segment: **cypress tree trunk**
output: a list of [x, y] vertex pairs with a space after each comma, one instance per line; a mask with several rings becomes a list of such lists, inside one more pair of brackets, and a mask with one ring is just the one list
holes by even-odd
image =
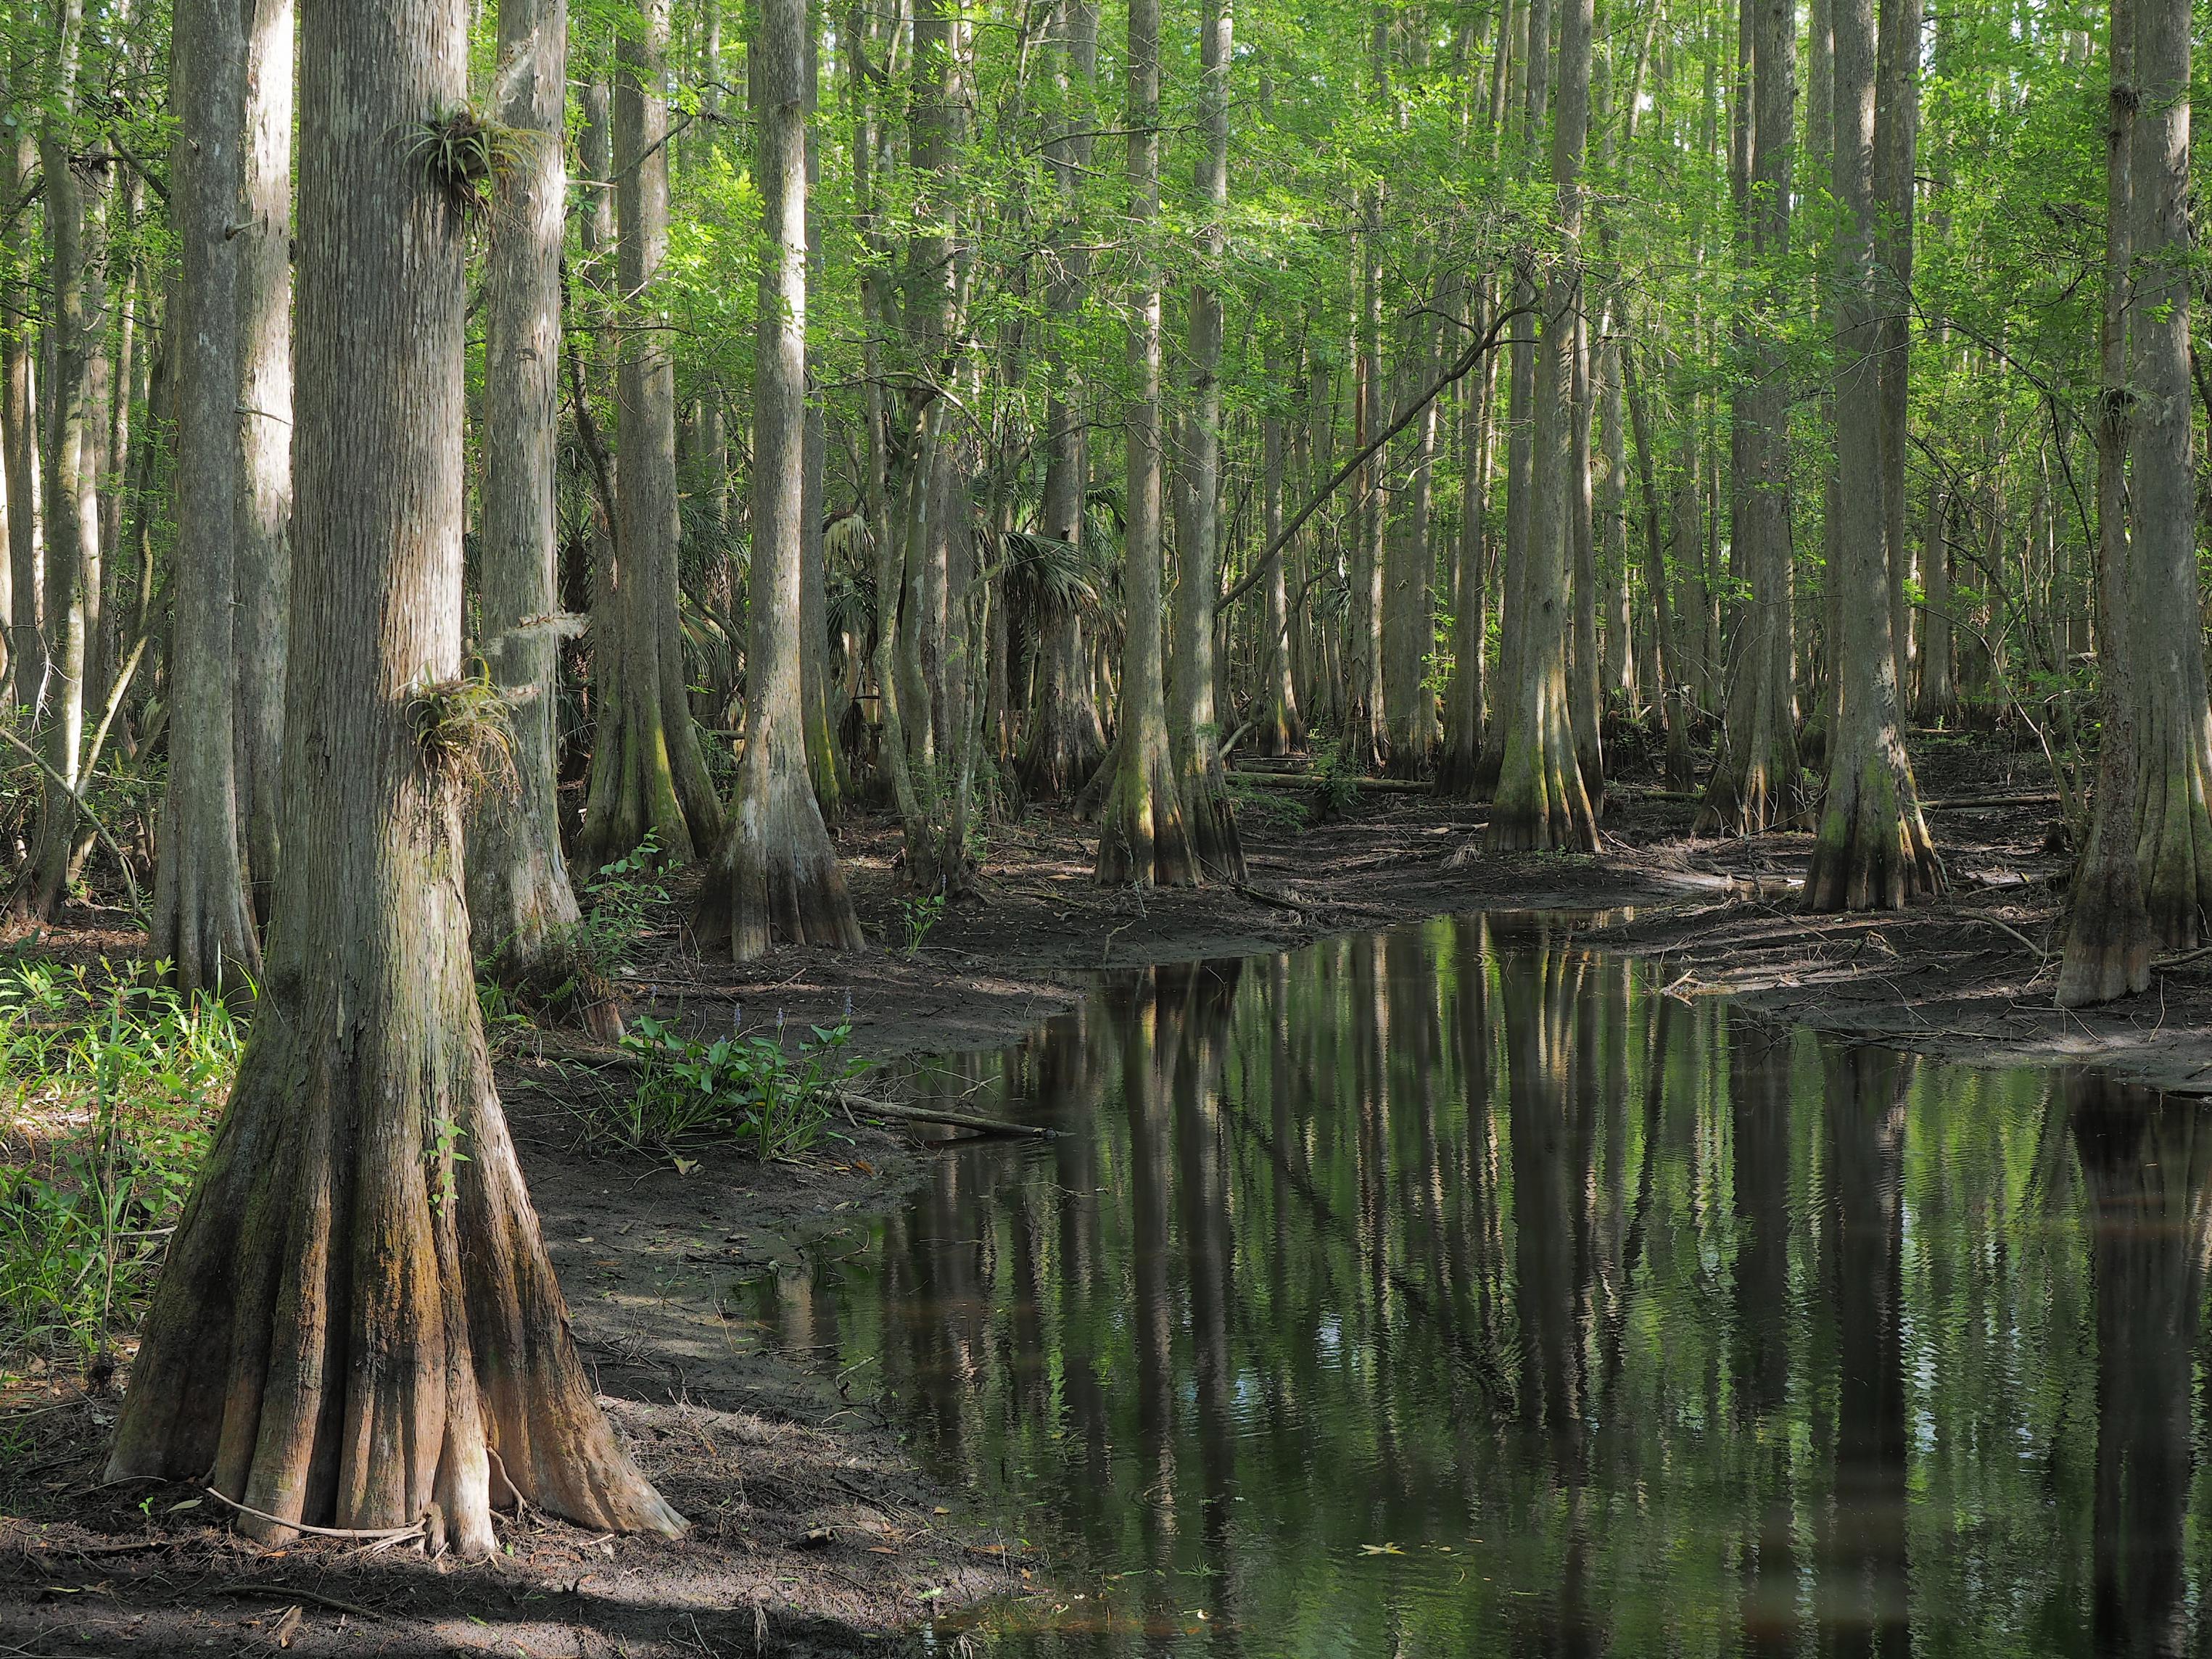
[[295, 804], [263, 995], [233, 1096], [161, 1277], [118, 1425], [108, 1477], [196, 1478], [270, 1517], [241, 1522], [264, 1542], [289, 1539], [293, 1522], [369, 1529], [426, 1525], [431, 1547], [490, 1556], [494, 1505], [524, 1499], [586, 1527], [679, 1532], [684, 1526], [617, 1445], [579, 1358], [493, 1085], [476, 996], [460, 884], [461, 800], [471, 734], [442, 693], [460, 677], [465, 222], [453, 194], [427, 172], [417, 146], [465, 97], [465, 8], [459, 0], [303, 0], [301, 136], [297, 519], [286, 768]]
[[2147, 989], [2154, 939], [2137, 859], [2135, 814], [2138, 792], [2136, 719], [2142, 704], [2135, 679], [2139, 618], [2135, 615], [2127, 524], [2127, 451], [2130, 392], [2128, 383], [2129, 264], [2132, 236], [2131, 150], [2138, 96], [2136, 80], [2134, 0], [2110, 0], [2106, 144], [2107, 228], [2100, 339], [2100, 383], [2097, 426], [2098, 577], [2101, 603], [2100, 652], [2103, 719], [2091, 827], [2075, 878], [2057, 993], [2061, 1007], [2085, 1006]]
[[1621, 345], [1609, 341], [1597, 355], [1602, 468], [1598, 476], [1595, 511], [1601, 532], [1601, 579], [1604, 584], [1602, 697], [1632, 716], [1637, 709], [1638, 690], [1631, 608], [1626, 413], [1620, 366]]
[[2137, 757], [2136, 839], [2153, 934], [2167, 949], [2188, 948], [2202, 937], [2207, 908], [2212, 908], [2212, 823], [2207, 805], [2212, 762], [2195, 543], [2197, 532], [2191, 369], [2190, 12], [2173, 0], [2136, 0], [2138, 105], [2131, 137], [2132, 246], [2130, 456], [2134, 523], [2130, 601], [2122, 637], [2133, 651]]
[[1535, 488], [1520, 612], [1522, 639], [1514, 667], [1519, 681], [1484, 844], [1496, 849], [1569, 848], [1594, 854], [1597, 845], [1595, 811], [1577, 759], [1567, 689], [1571, 470], [1573, 463], [1573, 357], [1583, 273], [1577, 262], [1583, 215], [1581, 175], [1587, 137], [1593, 0], [1562, 0], [1558, 105], [1553, 127], [1553, 178], [1558, 198], [1564, 253], [1547, 287], [1535, 396], [1536, 424], [1533, 459]]
[[[1807, 813], [1794, 715], [1789, 424], [1792, 392], [1777, 333], [1786, 297], [1763, 283], [1754, 324], [1754, 380], [1743, 394], [1736, 459], [1737, 556], [1750, 588], [1749, 604], [1739, 622], [1735, 684], [1728, 697], [1721, 751], [1697, 820], [1698, 831], [1748, 835], [1803, 823]], [[1791, 114], [1794, 102], [1795, 16], [1792, 0], [1751, 0], [1754, 33], [1750, 255], [1760, 271], [1776, 269], [1787, 252], [1791, 177]]]
[[[15, 705], [36, 712], [42, 707], [49, 672], [43, 621], [36, 403], [33, 391], [33, 345], [27, 321], [32, 313], [24, 285], [9, 279], [0, 289], [6, 316], [0, 319], [0, 457], [9, 507], [7, 556], [11, 574], [8, 623]], [[0, 145], [0, 175], [10, 202], [18, 198], [36, 163], [36, 141], [31, 123], [21, 120]], [[27, 215], [17, 215], [5, 233], [5, 252], [10, 270], [27, 266]], [[27, 59], [21, 47], [10, 69], [11, 85], [21, 85], [29, 76]]]
[[1198, 878], [1170, 751], [1163, 682], [1161, 533], [1163, 510], [1161, 394], [1164, 356], [1161, 283], [1150, 244], [1159, 206], [1159, 0], [1130, 0], [1127, 26], [1127, 162], [1132, 243], [1135, 254], [1128, 349], [1131, 387], [1126, 420], [1127, 515], [1124, 590], [1127, 618], [1114, 754], [1108, 760], [1110, 778], [1100, 811], [1096, 878], [1109, 885], [1187, 885]]
[[50, 921], [58, 915], [72, 872], [78, 814], [70, 793], [53, 782], [56, 775], [75, 789], [82, 756], [90, 613], [88, 594], [97, 581], [97, 549], [85, 538], [86, 447], [94, 323], [88, 309], [86, 263], [88, 176], [73, 165], [83, 22], [83, 0], [60, 0], [54, 11], [53, 75], [57, 90], [40, 125], [39, 141], [46, 220], [53, 378], [43, 432], [44, 592], [52, 681], [44, 742], [46, 766], [33, 844], [12, 898], [17, 914]]
[[1835, 80], [1832, 191], [1838, 210], [1835, 272], [1837, 496], [1842, 518], [1836, 529], [1843, 568], [1830, 573], [1842, 623], [1836, 658], [1842, 705], [1829, 746], [1827, 787], [1802, 902], [1808, 911], [1901, 908], [1912, 899], [1942, 890], [1943, 874], [1925, 828], [1899, 726], [1898, 684], [1882, 559], [1886, 477], [1881, 459], [1880, 324], [1871, 267], [1875, 210], [1871, 174], [1875, 40], [1871, 0], [1833, 0]]
[[[1278, 549], [1265, 581], [1265, 611], [1260, 655], [1261, 669], [1250, 743], [1255, 753], [1274, 757], [1304, 749], [1306, 737], [1292, 672], [1291, 633], [1294, 624], [1290, 611], [1286, 575], [1287, 550]], [[1274, 547], [1282, 529], [1285, 461], [1283, 421], [1273, 401], [1282, 395], [1283, 374], [1280, 362], [1271, 354], [1263, 368], [1271, 402], [1262, 419], [1262, 545]]]
[[1594, 410], [1586, 291], [1576, 312], [1571, 349], [1571, 439], [1566, 495], [1570, 602], [1569, 698], [1578, 765], [1595, 810], [1601, 811], [1605, 795], [1597, 617], [1598, 580], [1592, 487], [1592, 428]]
[[262, 960], [247, 890], [239, 771], [241, 659], [236, 632], [240, 507], [247, 499], [240, 467], [253, 419], [237, 412], [246, 400], [241, 358], [240, 241], [231, 234], [245, 185], [249, 0], [179, 0], [174, 11], [171, 80], [178, 129], [173, 152], [171, 218], [181, 261], [174, 319], [179, 359], [175, 503], [177, 586], [171, 646], [170, 764], [150, 935], [155, 958], [169, 962], [175, 984], [187, 992], [213, 990], [258, 975]]
[[[1388, 723], [1387, 763], [1391, 775], [1410, 779], [1425, 775], [1433, 763], [1442, 736], [1435, 696], [1428, 684], [1429, 661], [1435, 647], [1434, 554], [1431, 537], [1432, 478], [1440, 404], [1431, 400], [1413, 421], [1413, 450], [1402, 504], [1386, 546], [1384, 632], [1384, 691]], [[1425, 316], [1407, 327], [1402, 342], [1399, 378], [1401, 398], [1417, 397], [1436, 374], [1434, 327]]]
[[[1453, 668], [1444, 698], [1443, 744], [1436, 782], [1439, 793], [1463, 799], [1472, 794], [1483, 748], [1491, 548], [1488, 515], [1495, 434], [1492, 404], [1497, 379], [1495, 352], [1466, 383], [1460, 524], [1455, 548], [1455, 569], [1452, 639]], [[1486, 282], [1476, 293], [1468, 321], [1479, 327], [1494, 303], [1494, 288]]]
[[479, 655], [509, 709], [513, 734], [514, 787], [477, 799], [467, 817], [467, 890], [473, 951], [504, 982], [541, 995], [572, 981], [576, 968], [573, 933], [580, 915], [562, 850], [558, 817], [556, 715], [562, 622], [558, 586], [557, 469], [562, 308], [560, 275], [567, 190], [564, 143], [568, 24], [567, 0], [499, 0], [497, 52], [492, 88], [495, 118], [511, 135], [512, 156], [500, 170], [486, 264]]
[[[690, 713], [679, 617], [678, 557], [680, 532], [675, 454], [676, 402], [672, 361], [660, 330], [638, 325], [623, 336], [617, 374], [617, 489], [611, 613], [597, 648], [615, 654], [603, 686], [587, 806], [577, 850], [592, 864], [622, 856], [653, 835], [663, 857], [685, 862], [720, 836], [720, 816]], [[614, 101], [614, 192], [619, 228], [618, 288], [636, 323], [662, 319], [653, 292], [667, 251], [669, 205], [668, 119], [661, 79], [668, 41], [670, 0], [641, 0], [636, 33], [620, 41]]]
[[1220, 750], [1215, 650], [1223, 436], [1220, 368], [1224, 329], [1221, 300], [1215, 283], [1226, 252], [1228, 116], [1227, 80], [1234, 24], [1229, 0], [1204, 0], [1200, 43], [1202, 147], [1197, 167], [1197, 196], [1205, 221], [1198, 240], [1201, 268], [1188, 305], [1193, 404], [1186, 447], [1191, 501], [1176, 609], [1176, 662], [1170, 721], [1170, 748], [1190, 845], [1203, 876], [1241, 883], [1246, 870]]
[[[1514, 323], [1507, 410], [1508, 441], [1504, 536], [1500, 564], [1500, 645], [1488, 719], [1470, 793], [1478, 797], [1490, 796], [1499, 781], [1508, 738], [1522, 717], [1518, 701], [1525, 683], [1521, 655], [1528, 637], [1525, 596], [1534, 496], [1540, 485], [1536, 475], [1533, 415], [1536, 398], [1538, 324], [1526, 314]], [[1532, 168], [1549, 106], [1551, 0], [1529, 0], [1515, 9], [1521, 40], [1512, 69], [1521, 110], [1517, 170], [1524, 176]], [[1527, 261], [1516, 260], [1514, 296], [1516, 303], [1540, 308], [1543, 295], [1535, 289]]]
[[810, 775], [802, 696], [801, 572], [805, 544], [806, 414], [807, 216], [806, 118], [810, 27], [807, 0], [760, 0], [749, 59], [750, 103], [757, 147], [753, 175], [763, 192], [764, 242], [770, 252], [761, 276], [753, 394], [754, 421], [746, 734], [728, 825], [707, 876], [691, 927], [701, 947], [750, 961], [778, 942], [858, 950], [864, 943]]
[[240, 412], [236, 577], [240, 624], [252, 648], [239, 653], [239, 785], [251, 890], [262, 922], [267, 922], [282, 848], [283, 699], [289, 612], [293, 396], [291, 349], [292, 157], [295, 33], [295, 0], [249, 0], [247, 21], [243, 228], [237, 231]]
[[[1089, 285], [1091, 258], [1080, 218], [1080, 182], [1095, 149], [1090, 101], [1097, 70], [1098, 7], [1089, 0], [1067, 0], [1062, 13], [1068, 130], [1047, 152], [1061, 198], [1056, 268], [1047, 289], [1048, 403], [1042, 527], [1044, 536], [1081, 548], [1089, 468], [1089, 434], [1064, 335], [1079, 322]], [[1072, 794], [1091, 779], [1105, 757], [1106, 739], [1091, 685], [1089, 647], [1080, 617], [1071, 608], [1054, 606], [1045, 617], [1036, 647], [1036, 693], [1016, 769], [1024, 790], [1035, 799], [1058, 799]]]
[[1881, 417], [1881, 438], [1884, 483], [1882, 533], [1900, 702], [1910, 697], [1912, 612], [1907, 585], [1912, 556], [1908, 538], [1906, 474], [1910, 329], [1914, 244], [1915, 172], [1917, 148], [1919, 70], [1923, 41], [1921, 0], [1881, 0], [1875, 121], [1875, 198], [1879, 214], [1875, 253]]
[[[808, 768], [823, 819], [833, 830], [842, 817], [849, 787], [830, 697], [824, 527], [824, 476], [827, 457], [825, 413], [819, 400], [810, 397], [806, 403], [800, 520], [800, 699]], [[813, 118], [818, 107], [819, 40], [811, 27], [806, 32], [804, 88], [808, 118], [805, 134], [806, 277], [817, 291], [823, 276], [823, 240], [817, 199], [821, 157]], [[720, 399], [715, 400], [712, 427], [718, 483], [726, 499], [727, 458], [722, 438]], [[708, 29], [715, 64], [720, 64], [720, 5], [709, 5]]]

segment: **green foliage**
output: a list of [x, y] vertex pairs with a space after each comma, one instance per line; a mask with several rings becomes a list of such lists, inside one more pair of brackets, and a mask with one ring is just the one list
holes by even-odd
[[1316, 749], [1313, 766], [1314, 787], [1310, 802], [1314, 822], [1323, 823], [1343, 816], [1355, 806], [1360, 799], [1362, 771], [1358, 763], [1348, 757], [1340, 739], [1334, 739]]
[[927, 936], [944, 915], [947, 901], [944, 892], [902, 896], [897, 902], [905, 936], [905, 955], [909, 961], [915, 957]]
[[732, 1036], [702, 1043], [658, 1019], [642, 1016], [621, 1046], [641, 1063], [635, 1091], [601, 1107], [593, 1130], [630, 1150], [658, 1152], [687, 1172], [695, 1162], [682, 1154], [713, 1144], [732, 1144], [763, 1160], [791, 1158], [811, 1148], [824, 1133], [842, 1087], [868, 1068], [843, 1054], [851, 1034], [849, 1024], [810, 1029], [809, 1036], [787, 1051], [775, 1036]]
[[13, 1120], [8, 1158], [0, 1168], [0, 1349], [94, 1355], [134, 1323], [163, 1247], [210, 1145], [215, 1117], [235, 1077], [245, 1033], [222, 1000], [187, 1000], [161, 984], [125, 980], [111, 971], [33, 963], [0, 972], [0, 1096]]
[[419, 686], [407, 706], [424, 765], [434, 777], [474, 797], [515, 779], [513, 727], [505, 698], [481, 669], [478, 672]]

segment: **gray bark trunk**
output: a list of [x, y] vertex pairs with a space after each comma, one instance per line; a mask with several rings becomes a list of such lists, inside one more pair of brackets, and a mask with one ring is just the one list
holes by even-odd
[[230, 234], [243, 204], [248, 50], [247, 0], [178, 0], [171, 70], [179, 135], [173, 153], [172, 222], [179, 246], [180, 270], [175, 319], [180, 350], [175, 496], [177, 588], [171, 647], [170, 765], [151, 935], [155, 957], [169, 962], [175, 983], [189, 992], [212, 991], [259, 974], [260, 955], [246, 884], [237, 742], [240, 684], [236, 574], [243, 435], [240, 307], [240, 240]]
[[289, 1540], [294, 1522], [352, 1528], [425, 1527], [429, 1549], [491, 1556], [495, 1504], [526, 1500], [586, 1527], [679, 1532], [684, 1526], [617, 1444], [580, 1359], [494, 1087], [474, 985], [461, 884], [461, 778], [423, 738], [461, 672], [465, 219], [452, 194], [410, 154], [409, 137], [459, 107], [466, 91], [465, 9], [456, 0], [302, 0], [295, 634], [288, 672], [287, 775], [297, 811], [283, 869], [264, 998], [209, 1161], [173, 1239], [118, 1422], [108, 1477], [194, 1478], [276, 1520], [241, 1522], [264, 1540]]
[[806, 410], [808, 0], [759, 0], [750, 55], [750, 93], [757, 148], [753, 174], [763, 193], [765, 260], [760, 283], [753, 394], [754, 428], [745, 740], [726, 831], [711, 864], [692, 924], [702, 948], [726, 951], [738, 962], [756, 958], [778, 942], [858, 950], [864, 943], [809, 773], [802, 694], [801, 583], [805, 541]]
[[1199, 875], [1187, 832], [1168, 741], [1161, 641], [1163, 483], [1161, 399], [1164, 359], [1161, 282], [1150, 244], [1159, 211], [1159, 0], [1130, 0], [1127, 18], [1127, 177], [1132, 240], [1134, 254], [1127, 349], [1130, 388], [1125, 424], [1127, 494], [1124, 586], [1127, 619], [1112, 774], [1100, 812], [1096, 876], [1103, 885], [1189, 885]]
[[485, 337], [478, 654], [508, 708], [513, 731], [513, 787], [476, 800], [468, 817], [467, 890], [473, 951], [505, 982], [531, 993], [570, 984], [576, 975], [574, 929], [580, 916], [562, 850], [558, 817], [556, 714], [561, 637], [556, 504], [562, 313], [560, 276], [567, 191], [564, 144], [568, 25], [567, 0], [499, 0], [497, 49], [491, 87], [495, 118], [517, 137], [498, 185], [484, 276]]

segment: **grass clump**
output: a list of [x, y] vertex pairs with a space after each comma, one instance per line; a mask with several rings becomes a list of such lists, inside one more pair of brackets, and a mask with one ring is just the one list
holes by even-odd
[[868, 1068], [844, 1054], [852, 1031], [848, 1022], [833, 1028], [809, 1027], [809, 1036], [787, 1051], [776, 1035], [732, 1036], [706, 1042], [684, 1036], [667, 1023], [641, 1015], [620, 1046], [641, 1064], [634, 1091], [601, 1104], [592, 1132], [629, 1149], [665, 1154], [685, 1174], [697, 1161], [684, 1155], [714, 1145], [732, 1145], [763, 1160], [792, 1158], [811, 1148], [824, 1133], [843, 1086]]
[[206, 1152], [243, 1050], [245, 1030], [221, 1000], [190, 1000], [154, 981], [137, 981], [113, 971], [34, 963], [0, 969], [0, 1103], [7, 1109], [7, 1156], [0, 1166], [0, 1364], [80, 1356], [97, 1374], [116, 1334], [135, 1327], [172, 1229]]

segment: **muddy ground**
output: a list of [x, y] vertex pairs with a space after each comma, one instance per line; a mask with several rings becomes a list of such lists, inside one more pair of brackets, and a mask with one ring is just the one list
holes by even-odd
[[[599, 1055], [558, 1032], [510, 1040], [501, 1076], [534, 1195], [599, 1389], [649, 1472], [696, 1528], [683, 1543], [598, 1538], [533, 1514], [508, 1525], [505, 1559], [468, 1567], [331, 1542], [263, 1553], [228, 1533], [215, 1503], [191, 1486], [99, 1488], [99, 1448], [113, 1403], [74, 1378], [22, 1377], [0, 1411], [0, 1655], [196, 1653], [634, 1655], [877, 1653], [914, 1650], [927, 1620], [1033, 1586], [1042, 1565], [966, 1524], [860, 1390], [800, 1371], [766, 1349], [739, 1290], [746, 1279], [885, 1208], [933, 1153], [924, 1138], [859, 1127], [797, 1164], [706, 1160], [689, 1172], [582, 1145], [577, 1115]], [[2050, 1002], [2068, 856], [2040, 756], [1932, 735], [1915, 744], [1934, 831], [1954, 880], [1946, 899], [1899, 915], [1805, 919], [1792, 908], [1808, 839], [1691, 840], [1692, 802], [1647, 784], [1616, 789], [1601, 858], [1481, 854], [1482, 810], [1380, 787], [1318, 824], [1309, 791], [1259, 777], [1240, 783], [1251, 878], [1243, 887], [1142, 895], [1095, 887], [1087, 827], [1038, 812], [994, 830], [978, 895], [915, 937], [887, 822], [855, 822], [842, 837], [857, 903], [875, 948], [858, 954], [782, 951], [738, 970], [698, 962], [682, 945], [683, 884], [623, 984], [633, 1007], [700, 1030], [851, 1024], [854, 1053], [873, 1060], [1007, 1043], [1082, 996], [1101, 968], [1279, 951], [1321, 936], [1478, 908], [1561, 908], [1617, 913], [1592, 942], [1659, 960], [1677, 995], [1731, 994], [1763, 1010], [1971, 1062], [2092, 1060], [2175, 1091], [2212, 1093], [2212, 957], [2173, 963], [2145, 996], [2086, 1015], [2060, 1014]], [[116, 954], [133, 939], [88, 925], [27, 948]]]

